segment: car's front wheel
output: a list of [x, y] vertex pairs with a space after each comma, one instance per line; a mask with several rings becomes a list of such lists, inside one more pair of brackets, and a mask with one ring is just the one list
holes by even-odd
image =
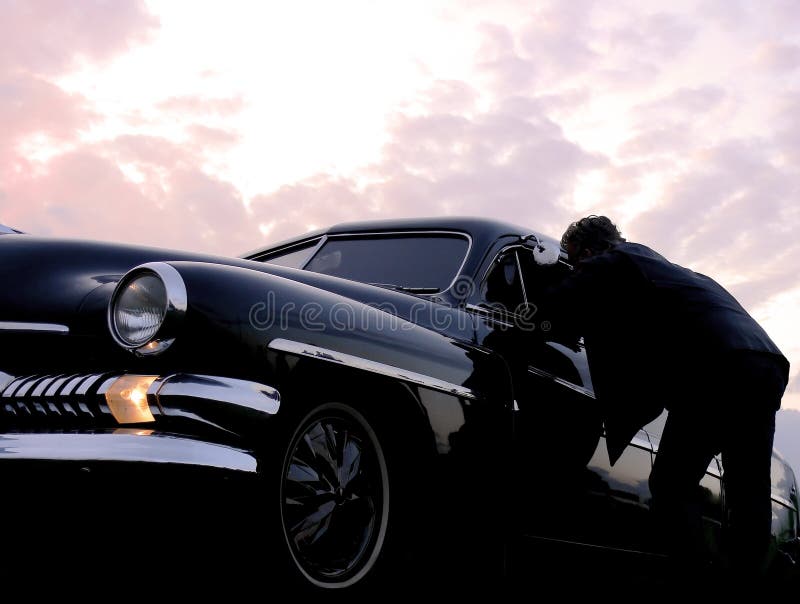
[[282, 533], [296, 574], [310, 586], [321, 589], [332, 589], [353, 587], [367, 580], [380, 558], [384, 547], [389, 519], [390, 494], [386, 458], [377, 435], [370, 423], [359, 411], [348, 405], [340, 403], [326, 403], [316, 407], [302, 418], [290, 439], [283, 459], [279, 492]]

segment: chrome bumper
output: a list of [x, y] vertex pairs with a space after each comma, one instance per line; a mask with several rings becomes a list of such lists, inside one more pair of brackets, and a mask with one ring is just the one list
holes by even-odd
[[205, 468], [218, 471], [257, 474], [258, 460], [251, 451], [235, 447], [141, 429], [120, 428], [115, 430], [101, 433], [17, 433], [3, 434], [0, 438], [0, 462], [79, 462], [79, 470], [86, 472], [97, 462], [106, 463], [133, 463], [175, 468], [190, 466]]

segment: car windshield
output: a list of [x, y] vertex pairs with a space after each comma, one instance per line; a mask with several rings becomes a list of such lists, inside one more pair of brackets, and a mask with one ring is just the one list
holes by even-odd
[[389, 287], [422, 293], [432, 293], [448, 289], [454, 281], [464, 261], [470, 243], [464, 235], [443, 233], [429, 234], [406, 234], [330, 237], [305, 266], [306, 270]]

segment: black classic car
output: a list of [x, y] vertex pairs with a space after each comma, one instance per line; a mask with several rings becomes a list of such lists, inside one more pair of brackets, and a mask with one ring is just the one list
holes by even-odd
[[[111, 243], [43, 238], [2, 229], [0, 239], [0, 463], [2, 535], [0, 571], [8, 579], [63, 570], [66, 577], [110, 578], [136, 585], [154, 575], [190, 580], [198, 585], [239, 576], [265, 585], [285, 581], [296, 588], [340, 593], [426, 579], [460, 584], [518, 576], [537, 580], [593, 575], [633, 582], [659, 576], [666, 560], [662, 546], [650, 524], [648, 476], [657, 451], [663, 416], [641, 430], [612, 465], [582, 343], [559, 338], [535, 312], [542, 290], [571, 270], [557, 240], [515, 225], [474, 218], [438, 218], [342, 224], [234, 258]], [[795, 474], [776, 451], [773, 466], [773, 559], [790, 566], [797, 549], [798, 505]], [[702, 483], [710, 580], [723, 559], [726, 513], [721, 461], [713, 461]]]

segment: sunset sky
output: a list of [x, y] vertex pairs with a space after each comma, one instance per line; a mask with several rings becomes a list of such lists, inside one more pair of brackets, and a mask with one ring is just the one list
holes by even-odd
[[592, 212], [612, 216], [628, 239], [645, 243], [677, 262], [715, 277], [740, 299], [792, 361], [792, 381], [783, 406], [800, 409], [800, 7], [797, 0], [544, 1], [464, 0], [319, 0], [265, 1], [0, 0], [0, 222], [30, 233], [119, 241], [236, 254], [316, 228], [347, 220], [452, 214], [497, 217], [559, 236], [570, 221]]

